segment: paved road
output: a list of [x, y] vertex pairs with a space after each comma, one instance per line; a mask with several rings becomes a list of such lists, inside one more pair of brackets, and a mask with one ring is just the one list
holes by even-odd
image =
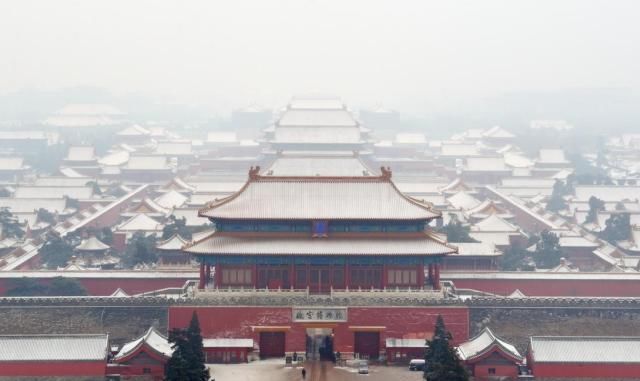
[[[306, 381], [422, 381], [422, 372], [411, 372], [405, 367], [369, 366], [369, 375], [358, 375], [357, 369], [334, 367], [331, 362], [309, 361], [304, 365], [307, 370]], [[213, 364], [209, 365], [212, 377], [217, 381], [302, 381], [301, 368], [289, 368], [285, 367], [282, 360], [267, 360], [254, 362], [247, 364]]]

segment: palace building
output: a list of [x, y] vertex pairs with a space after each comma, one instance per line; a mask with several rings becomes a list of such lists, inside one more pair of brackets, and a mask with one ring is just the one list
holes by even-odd
[[247, 183], [235, 194], [209, 202], [199, 213], [200, 217], [208, 218], [215, 228], [213, 233], [188, 244], [182, 249], [200, 262], [200, 281], [194, 296], [202, 302], [193, 306], [173, 306], [169, 313], [169, 327], [187, 326], [193, 310], [198, 314], [205, 339], [226, 339], [230, 342], [251, 338], [260, 357], [276, 357], [294, 354], [321, 357], [340, 352], [343, 357], [380, 358], [387, 356], [386, 342], [431, 338], [437, 316], [443, 315], [456, 343], [468, 339], [468, 312], [466, 307], [448, 299], [440, 286], [440, 267], [444, 257], [458, 251], [430, 232], [429, 222], [442, 216], [429, 203], [402, 194], [391, 181], [391, 170], [382, 167], [380, 176], [289, 176], [263, 175], [257, 166], [251, 169]]
[[430, 204], [402, 195], [391, 181], [391, 172], [383, 167], [381, 176], [355, 177], [281, 177], [259, 175], [259, 168], [252, 168], [248, 181], [240, 191], [228, 197], [210, 202], [198, 215], [209, 219], [215, 225], [215, 233], [186, 246], [185, 251], [196, 257], [201, 263], [200, 289], [210, 288], [307, 289], [312, 293], [326, 293], [331, 290], [400, 288], [423, 289], [439, 289], [440, 264], [444, 256], [456, 252], [455, 248], [448, 246], [429, 232], [428, 225], [431, 220], [441, 216]]

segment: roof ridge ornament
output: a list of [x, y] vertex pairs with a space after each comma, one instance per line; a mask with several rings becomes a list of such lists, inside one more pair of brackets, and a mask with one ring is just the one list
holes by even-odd
[[250, 170], [249, 171], [249, 179], [252, 180], [257, 180], [259, 177], [260, 166], [251, 166]]
[[381, 174], [380, 178], [383, 180], [390, 180], [392, 176], [392, 172], [390, 168], [391, 167], [387, 167], [381, 166]]

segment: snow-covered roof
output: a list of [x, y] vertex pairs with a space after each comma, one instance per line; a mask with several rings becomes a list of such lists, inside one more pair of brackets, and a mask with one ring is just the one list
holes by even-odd
[[95, 148], [92, 146], [71, 146], [68, 151], [68, 153], [65, 159], [67, 161], [79, 161], [83, 162], [88, 161], [92, 161], [96, 160], [95, 152]]
[[629, 363], [640, 363], [640, 337], [631, 337], [627, 336], [613, 337], [565, 336], [556, 337], [552, 336], [532, 336], [530, 339], [530, 354], [534, 363], [616, 363], [620, 364]]
[[50, 335], [6, 335], [0, 336], [0, 363], [6, 362], [27, 361], [97, 361], [106, 360], [108, 353], [108, 336], [105, 334], [80, 334], [76, 335], [66, 334], [54, 334]]
[[170, 251], [174, 251], [181, 250], [182, 248], [188, 241], [183, 238], [180, 235], [176, 234], [165, 240], [160, 242], [156, 244], [156, 249], [161, 250]]
[[470, 157], [466, 159], [466, 164], [464, 168], [465, 171], [482, 172], [508, 171], [510, 169], [506, 167], [504, 157]]
[[127, 293], [121, 288], [118, 288], [109, 296], [114, 297], [129, 297], [131, 296]]
[[523, 292], [518, 289], [517, 289], [512, 292], [512, 293], [507, 296], [507, 298], [523, 298], [527, 297]]
[[504, 158], [505, 164], [511, 167], [518, 168], [528, 168], [534, 165], [534, 161], [518, 153], [509, 152], [505, 152], [503, 156]]
[[577, 200], [588, 202], [589, 198], [593, 196], [607, 202], [615, 202], [627, 200], [633, 201], [634, 200], [640, 200], [640, 186], [593, 186], [579, 185], [575, 187], [575, 195]]
[[584, 237], [578, 236], [559, 236], [559, 247], [579, 247], [596, 248], [600, 246], [600, 243], [591, 241]]
[[192, 155], [192, 144], [191, 140], [188, 141], [174, 141], [158, 142], [155, 151], [156, 154], [173, 156], [174, 155], [180, 156], [181, 155]]
[[208, 219], [200, 217], [199, 214], [199, 209], [195, 208], [180, 208], [172, 210], [171, 215], [178, 219], [185, 219], [187, 227], [199, 227], [208, 223], [210, 223]]
[[488, 138], [510, 139], [515, 138], [515, 135], [506, 130], [499, 126], [495, 126], [483, 132], [482, 136]]
[[93, 189], [90, 187], [67, 187], [45, 186], [21, 186], [23, 185], [17, 187], [13, 197], [18, 198], [24, 198], [41, 199], [44, 195], [48, 198], [55, 198], [62, 199], [66, 196], [75, 199], [90, 199], [93, 195]]
[[302, 110], [337, 110], [344, 109], [344, 105], [342, 101], [338, 98], [302, 98], [294, 97], [287, 106], [291, 109]]
[[154, 219], [150, 217], [145, 214], [138, 214], [126, 221], [117, 226], [117, 231], [158, 231], [162, 230], [163, 225]]
[[174, 190], [171, 190], [161, 195], [154, 200], [157, 204], [164, 208], [170, 209], [179, 207], [185, 204], [188, 199], [188, 197]]
[[477, 156], [479, 155], [478, 147], [474, 144], [453, 144], [443, 143], [441, 147], [440, 156], [458, 157]]
[[523, 361], [523, 358], [514, 346], [496, 337], [488, 327], [485, 327], [480, 334], [461, 344], [457, 348], [457, 352], [461, 360], [465, 361], [469, 361], [479, 357], [495, 348], [499, 349], [503, 353], [518, 362]]
[[336, 127], [331, 126], [327, 127], [278, 127], [275, 132], [275, 136], [274, 143], [290, 143], [337, 144], [352, 144], [361, 143], [361, 131], [356, 127], [346, 127], [340, 126]]
[[359, 125], [348, 110], [298, 110], [294, 109], [285, 111], [278, 121], [277, 123], [278, 127], [285, 126], [319, 126], [323, 127], [338, 126], [345, 126], [354, 127]]
[[402, 238], [344, 238], [316, 239], [309, 237], [287, 237], [283, 238], [247, 237], [230, 236], [218, 233], [214, 233], [210, 236], [185, 247], [184, 251], [195, 254], [230, 255], [440, 255], [454, 253], [455, 249], [446, 245], [427, 233], [423, 237]]
[[164, 170], [170, 168], [168, 164], [166, 156], [130, 156], [130, 157], [124, 168], [131, 170]]
[[66, 200], [62, 198], [2, 198], [0, 203], [1, 207], [7, 207], [13, 214], [27, 213], [31, 213], [41, 208], [42, 208], [52, 213], [60, 213], [64, 211], [66, 207]]
[[138, 351], [142, 349], [149, 349], [162, 356], [169, 358], [173, 353], [172, 345], [168, 341], [167, 337], [158, 332], [155, 328], [151, 327], [147, 331], [142, 337], [127, 343], [123, 345], [119, 352], [113, 357], [113, 362], [118, 362], [124, 360]]
[[14, 171], [25, 169], [24, 164], [24, 159], [19, 157], [0, 157], [0, 170], [5, 171], [13, 170]]
[[117, 132], [116, 135], [125, 137], [136, 136], [147, 136], [151, 134], [151, 132], [147, 129], [139, 125], [135, 124]]
[[84, 240], [74, 249], [80, 251], [105, 251], [111, 247], [102, 242], [94, 236], [88, 238]]
[[501, 256], [502, 252], [496, 248], [494, 244], [481, 242], [479, 243], [468, 243], [466, 242], [462, 243], [452, 242], [448, 243], [458, 248], [458, 256]]
[[370, 171], [362, 162], [358, 157], [335, 157], [313, 156], [305, 157], [278, 157], [269, 168], [263, 172], [263, 175], [272, 176], [366, 176], [371, 175]]
[[255, 174], [240, 191], [229, 197], [211, 203], [204, 209], [199, 212], [201, 216], [213, 218], [268, 219], [366, 219], [378, 220], [385, 219], [414, 220], [437, 218], [441, 214], [432, 210], [431, 205], [422, 203], [399, 192], [389, 178], [382, 176], [335, 178], [337, 177], [278, 177], [260, 176]]
[[492, 244], [496, 246], [507, 246], [511, 244], [510, 237], [513, 233], [507, 232], [487, 232], [471, 231], [469, 234], [472, 238], [480, 242], [485, 243]]
[[213, 132], [208, 132], [206, 141], [209, 143], [236, 143], [238, 140], [236, 132], [232, 131], [211, 131]]
[[99, 164], [107, 166], [119, 166], [125, 164], [129, 160], [130, 156], [130, 152], [125, 150], [121, 150], [119, 151], [115, 151], [108, 154], [99, 159], [98, 162]]
[[398, 133], [395, 137], [395, 143], [400, 144], [426, 144], [427, 140], [425, 134], [421, 133]]
[[486, 218], [478, 222], [471, 226], [471, 231], [486, 232], [516, 232], [520, 229], [518, 227], [509, 222], [495, 214], [491, 214]]
[[565, 156], [564, 150], [560, 149], [539, 149], [539, 156], [537, 162], [547, 164], [569, 164], [569, 162]]
[[465, 210], [471, 209], [481, 204], [481, 201], [480, 201], [466, 192], [465, 191], [461, 191], [446, 199], [454, 208]]

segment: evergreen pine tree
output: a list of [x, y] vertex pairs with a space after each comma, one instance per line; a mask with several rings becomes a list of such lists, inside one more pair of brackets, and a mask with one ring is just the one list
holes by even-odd
[[469, 375], [456, 354], [454, 348], [450, 346], [451, 335], [446, 329], [444, 322], [441, 315], [439, 315], [436, 322], [434, 335], [432, 340], [427, 340], [428, 349], [425, 356], [424, 379], [428, 381], [469, 381]]
[[189, 358], [191, 357], [189, 353], [191, 349], [187, 339], [186, 330], [175, 328], [170, 331], [168, 339], [172, 345], [173, 353], [171, 357], [168, 361], [165, 367], [165, 381], [177, 381], [190, 380], [189, 367]]
[[200, 329], [199, 322], [196, 312], [194, 310], [187, 332], [187, 337], [190, 348], [191, 356], [189, 360], [189, 370], [191, 377], [188, 379], [195, 381], [205, 381], [209, 379], [209, 372], [205, 365], [205, 360], [203, 348], [203, 340]]
[[205, 365], [205, 361], [203, 349], [203, 344], [197, 315], [194, 310], [189, 327], [186, 329], [174, 329], [169, 332], [169, 341], [172, 345], [174, 351], [165, 368], [165, 381], [205, 381], [209, 380], [209, 372]]

